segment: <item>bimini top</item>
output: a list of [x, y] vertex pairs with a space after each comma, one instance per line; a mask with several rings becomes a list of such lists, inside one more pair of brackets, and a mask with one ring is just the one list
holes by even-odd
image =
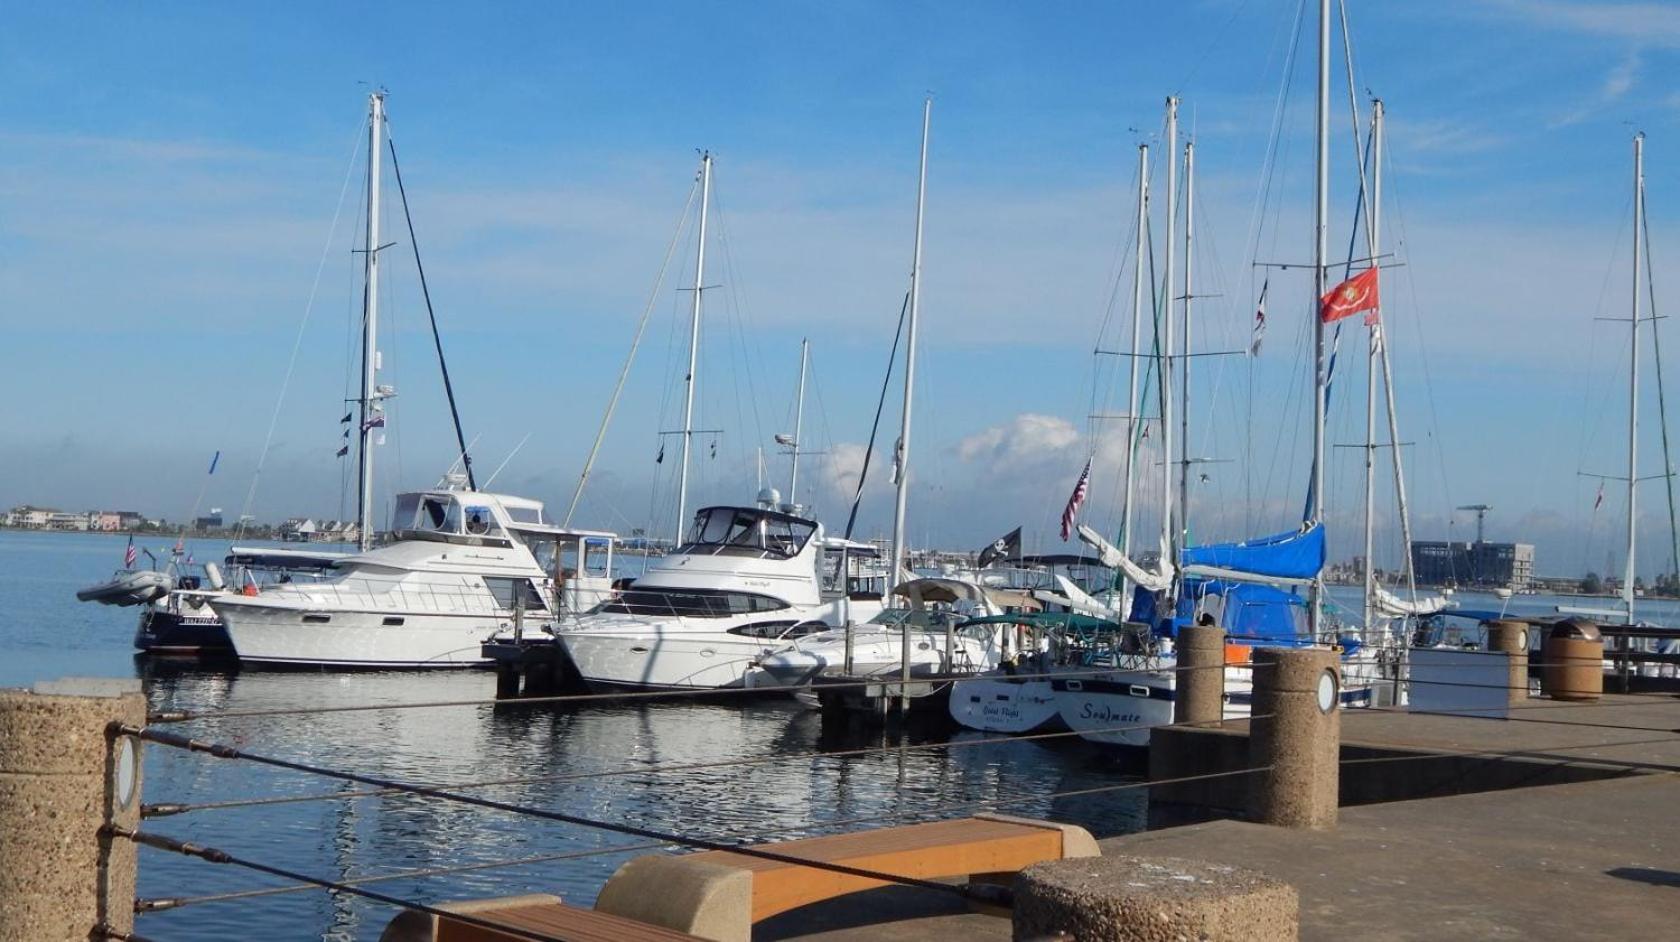
[[1282, 579], [1303, 580], [1316, 577], [1323, 569], [1326, 558], [1326, 543], [1322, 524], [1313, 524], [1310, 528], [1240, 542], [1213, 544], [1185, 548], [1179, 553], [1183, 567], [1201, 567], [1236, 574], [1248, 574]]
[[901, 582], [893, 588], [893, 594], [903, 596], [915, 604], [971, 602], [985, 603], [1000, 610], [1039, 611], [1044, 605], [1029, 594], [990, 587], [959, 579], [928, 577]]
[[548, 524], [542, 502], [526, 498], [458, 489], [435, 489], [398, 494], [392, 516], [391, 530], [406, 539], [434, 539], [455, 537], [488, 541], [509, 540], [508, 530], [520, 526], [542, 526]]
[[771, 509], [728, 506], [714, 506], [697, 510], [690, 532], [676, 553], [695, 555], [739, 555], [789, 559], [799, 554], [819, 528], [814, 521]]

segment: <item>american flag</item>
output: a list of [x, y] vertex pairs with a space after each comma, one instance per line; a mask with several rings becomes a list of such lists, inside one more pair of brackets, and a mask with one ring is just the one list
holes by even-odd
[[132, 568], [137, 563], [137, 554], [132, 535], [130, 535], [126, 547], [124, 557], [124, 564], [125, 568]]
[[1089, 458], [1080, 475], [1061, 517], [1061, 538], [1065, 543], [1071, 535], [1077, 514], [1088, 493], [1091, 462]]

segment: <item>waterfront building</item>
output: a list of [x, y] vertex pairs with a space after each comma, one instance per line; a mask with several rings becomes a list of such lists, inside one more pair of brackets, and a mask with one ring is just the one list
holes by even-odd
[[1532, 544], [1514, 543], [1443, 541], [1413, 541], [1411, 548], [1412, 561], [1418, 582], [1433, 585], [1453, 584], [1466, 585], [1506, 586], [1515, 589], [1526, 589], [1534, 579], [1534, 548]]

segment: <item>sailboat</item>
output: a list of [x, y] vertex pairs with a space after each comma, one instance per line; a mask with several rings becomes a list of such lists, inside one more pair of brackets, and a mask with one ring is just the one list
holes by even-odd
[[[480, 644], [519, 611], [537, 616], [591, 607], [610, 594], [613, 533], [554, 526], [540, 501], [478, 490], [457, 414], [456, 435], [464, 470], [447, 472], [436, 487], [396, 495], [388, 543], [375, 546], [374, 458], [386, 423], [386, 404], [396, 389], [380, 381], [381, 359], [378, 341], [380, 254], [380, 205], [382, 158], [387, 145], [384, 91], [368, 96], [368, 157], [360, 393], [350, 420], [358, 422], [357, 501], [358, 554], [332, 561], [330, 574], [311, 582], [292, 582], [219, 594], [209, 602], [224, 624], [241, 663], [271, 666], [414, 668], [479, 666], [487, 663]], [[453, 412], [453, 393], [445, 367], [444, 377]]]
[[[1199, 546], [1182, 545], [1188, 531], [1187, 454], [1179, 464], [1178, 502], [1173, 501], [1173, 376], [1175, 355], [1171, 305], [1169, 301], [1158, 351], [1163, 459], [1162, 552], [1155, 569], [1146, 569], [1087, 525], [1079, 527], [1080, 537], [1138, 585], [1130, 619], [1149, 626], [1150, 648], [1138, 653], [1111, 652], [1088, 665], [1093, 671], [1052, 679], [1059, 715], [1086, 739], [1124, 745], [1146, 745], [1150, 727], [1172, 723], [1177, 661], [1172, 642], [1181, 624], [1221, 624], [1227, 635], [1226, 718], [1248, 716], [1252, 677], [1248, 659], [1254, 647], [1316, 645], [1334, 636], [1323, 614], [1325, 439], [1328, 378], [1324, 311], [1313, 311], [1313, 458], [1307, 506], [1299, 529], [1252, 540]], [[1320, 0], [1316, 152], [1314, 289], [1315, 309], [1330, 303], [1328, 229], [1330, 10], [1328, 0]], [[1175, 167], [1178, 100], [1167, 99], [1168, 184], [1165, 284], [1174, 285]], [[1194, 143], [1185, 146], [1185, 259], [1183, 288], [1184, 336], [1188, 341], [1192, 299], [1190, 248], [1193, 240]], [[1375, 679], [1351, 665], [1341, 693], [1343, 706], [1367, 705], [1373, 700]], [[1182, 368], [1188, 368], [1190, 349], [1187, 341], [1182, 348]], [[1345, 658], [1359, 647], [1344, 638]]]

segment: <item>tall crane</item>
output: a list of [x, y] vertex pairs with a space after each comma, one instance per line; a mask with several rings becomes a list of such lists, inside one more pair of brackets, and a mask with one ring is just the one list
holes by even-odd
[[1484, 527], [1486, 514], [1493, 508], [1489, 505], [1481, 504], [1457, 506], [1456, 510], [1476, 512], [1477, 518], [1477, 528], [1476, 543], [1482, 543], [1484, 539]]

